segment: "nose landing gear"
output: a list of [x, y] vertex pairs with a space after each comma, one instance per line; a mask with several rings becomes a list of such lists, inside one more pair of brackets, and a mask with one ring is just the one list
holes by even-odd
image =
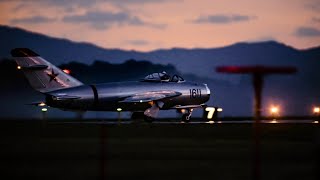
[[192, 113], [193, 109], [184, 109], [185, 112], [182, 114], [182, 122], [190, 122], [190, 120]]

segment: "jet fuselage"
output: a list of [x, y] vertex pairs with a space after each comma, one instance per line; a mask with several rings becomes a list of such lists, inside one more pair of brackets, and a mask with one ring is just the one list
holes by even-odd
[[[143, 96], [145, 93], [173, 91], [181, 93], [181, 95], [161, 100], [164, 106], [159, 109], [168, 109], [180, 106], [192, 105], [197, 104], [202, 104], [208, 101], [210, 97], [210, 91], [207, 86], [208, 85], [198, 83], [190, 82], [138, 82], [124, 82], [106, 83], [94, 85], [83, 85], [75, 87], [58, 90], [46, 93], [46, 101], [48, 106], [69, 110], [96, 111], [115, 111], [119, 108], [124, 111], [143, 111], [153, 105], [149, 102], [140, 101], [129, 103], [120, 102], [128, 97], [138, 95]], [[64, 96], [71, 97], [76, 97], [74, 98], [58, 99], [54, 97], [62, 97]]]
[[143, 115], [144, 120], [151, 121], [156, 118], [160, 109], [164, 110], [169, 109], [175, 109], [182, 114], [182, 121], [188, 122], [194, 108], [202, 108], [206, 106], [204, 103], [208, 101], [210, 97], [210, 91], [207, 85], [199, 83], [185, 81], [181, 76], [177, 75], [171, 76], [165, 72], [155, 72], [146, 76], [145, 78], [135, 82], [122, 82], [86, 85], [68, 74], [44, 59], [38, 54], [27, 48], [16, 48], [11, 50], [11, 54], [14, 58], [18, 66], [17, 69], [22, 70], [30, 84], [35, 90], [44, 94], [46, 98], [45, 102], [31, 103], [38, 106], [46, 105], [64, 110], [83, 111], [132, 111], [132, 119], [137, 116]]

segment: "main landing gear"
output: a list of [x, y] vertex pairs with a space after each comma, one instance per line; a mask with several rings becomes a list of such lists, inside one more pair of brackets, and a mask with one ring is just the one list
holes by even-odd
[[131, 120], [134, 122], [141, 122], [143, 120], [146, 122], [150, 123], [154, 121], [156, 119], [149, 116], [144, 115], [144, 112], [133, 112], [131, 116]]
[[[133, 112], [131, 118], [133, 122], [140, 122], [142, 120], [146, 121], [144, 122], [148, 122], [150, 123], [154, 121], [156, 119], [152, 117], [145, 114], [149, 114], [145, 112]], [[179, 111], [178, 112], [182, 114], [182, 122], [186, 123], [190, 122], [191, 114], [192, 116], [193, 109], [179, 109]]]

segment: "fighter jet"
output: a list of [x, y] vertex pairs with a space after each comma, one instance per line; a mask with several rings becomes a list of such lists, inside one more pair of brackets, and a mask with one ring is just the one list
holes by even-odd
[[175, 109], [182, 113], [182, 121], [188, 122], [192, 114], [193, 108], [203, 108], [210, 97], [210, 90], [206, 84], [185, 81], [182, 77], [175, 75], [171, 76], [164, 72], [151, 74], [140, 80], [133, 82], [121, 82], [97, 84], [92, 84], [86, 85], [63, 71], [41, 57], [32, 50], [25, 48], [16, 48], [11, 51], [11, 54], [18, 65], [18, 69], [22, 70], [30, 84], [35, 90], [45, 95], [45, 99], [44, 103], [48, 106], [64, 110], [77, 111], [132, 111], [132, 118], [142, 116], [147, 121], [153, 121], [157, 116], [159, 110], [164, 110]]

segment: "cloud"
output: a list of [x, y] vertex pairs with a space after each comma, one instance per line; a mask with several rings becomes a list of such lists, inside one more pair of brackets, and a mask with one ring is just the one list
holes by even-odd
[[313, 17], [312, 20], [312, 22], [320, 23], [320, 17]]
[[[82, 7], [90, 7], [94, 5], [100, 1], [98, 0], [42, 0], [38, 2], [46, 5], [54, 6], [67, 7], [73, 6]], [[37, 2], [39, 1], [38, 0], [34, 0]], [[102, 2], [101, 0], [100, 2]]]
[[217, 15], [213, 15], [201, 16], [196, 19], [195, 19], [190, 22], [197, 24], [209, 23], [214, 24], [227, 24], [231, 23], [240, 22], [249, 21], [257, 17], [252, 16], [242, 15], [237, 14], [231, 15], [215, 14]]
[[154, 3], [161, 3], [166, 1], [170, 2], [170, 0], [105, 0], [105, 2], [109, 2], [115, 4], [119, 4], [117, 5], [122, 4], [124, 5], [129, 4], [139, 4]]
[[[168, 2], [172, 2], [168, 0], [0, 0], [0, 4], [2, 2], [10, 2], [14, 1], [19, 3], [23, 3], [25, 5], [30, 4], [28, 5], [32, 5], [35, 3], [43, 7], [53, 6], [66, 9], [66, 10], [76, 8], [89, 8], [95, 6], [99, 6], [104, 3], [109, 3], [107, 4], [122, 7], [129, 6], [133, 4], [145, 4], [150, 3], [148, 4], [155, 3], [161, 3], [166, 1]], [[174, 0], [177, 1], [181, 1], [179, 0]]]
[[320, 0], [308, 0], [310, 1], [306, 1], [305, 8], [306, 8], [315, 12], [319, 12], [320, 10]]
[[105, 0], [89, 0], [91, 1], [85, 0], [0, 0], [0, 3], [4, 2], [11, 2], [24, 3], [28, 3], [33, 4], [35, 3], [39, 5], [43, 5], [58, 6], [65, 6], [74, 5], [84, 7], [90, 6], [95, 4], [99, 2], [105, 2]]
[[[49, 3], [52, 5], [65, 6], [63, 5], [70, 4], [75, 4], [82, 7], [90, 6], [94, 4], [100, 3], [104, 3], [104, 2], [116, 5], [123, 5], [138, 4], [157, 3], [167, 2], [171, 2], [173, 0], [58, 0], [60, 1], [52, 0], [41, 0], [44, 2]], [[37, 1], [39, 0], [34, 0]]]
[[[43, 9], [50, 8], [60, 9], [66, 12], [63, 18], [50, 19], [45, 17], [37, 16], [25, 18], [23, 17], [17, 17], [10, 22], [13, 23], [40, 23], [51, 22], [57, 20], [67, 23], [85, 23], [96, 29], [101, 30], [107, 29], [111, 27], [116, 25], [120, 26], [124, 25], [139, 26], [145, 26], [157, 29], [163, 29], [167, 27], [167, 24], [152, 22], [151, 20], [148, 22], [141, 19], [144, 15], [136, 16], [128, 9], [119, 7], [125, 7], [133, 5], [139, 6], [145, 4], [158, 3], [167, 1], [172, 2], [168, 0], [88, 0], [57, 0], [59, 1], [51, 0], [0, 0], [0, 2], [17, 2], [12, 11], [21, 11], [26, 9], [39, 8]], [[114, 6], [118, 7], [115, 11], [119, 13], [107, 12], [100, 10], [96, 10], [104, 6]], [[30, 16], [32, 16], [34, 11], [30, 11]], [[179, 0], [173, 0], [176, 1], [181, 1]], [[84, 12], [81, 10], [85, 10]]]
[[320, 30], [312, 27], [300, 27], [295, 31], [295, 35], [299, 37], [320, 37]]
[[143, 24], [143, 23], [139, 18], [135, 17], [131, 17], [126, 13], [121, 13], [123, 12], [118, 13], [102, 12], [87, 12], [86, 14], [80, 15], [73, 15], [64, 17], [63, 20], [65, 22], [76, 23], [89, 22], [96, 23], [94, 22], [101, 23], [116, 23], [123, 24], [121, 23], [136, 24]]
[[10, 22], [14, 24], [34, 24], [47, 23], [55, 21], [57, 19], [45, 17], [43, 16], [31, 16], [33, 17], [21, 18], [11, 19]]
[[[170, 2], [170, 0], [57, 0], [59, 1], [53, 0], [41, 0], [42, 2], [42, 3], [59, 6], [71, 5], [71, 4], [79, 6], [84, 7], [90, 6], [99, 3], [107, 3], [120, 5], [137, 4], [156, 3], [161, 3], [166, 1]], [[38, 2], [40, 0], [33, 0]], [[24, 0], [19, 0], [22, 1], [26, 1]], [[33, 1], [31, 0], [29, 0], [29, 1]]]
[[147, 41], [143, 40], [129, 40], [125, 42], [132, 45], [136, 45], [141, 46], [151, 44]]
[[120, 26], [124, 25], [143, 26], [149, 26], [155, 28], [163, 28], [164, 25], [145, 22], [138, 17], [137, 16], [133, 16], [127, 13], [123, 12], [114, 13], [110, 12], [103, 12], [95, 11], [93, 12], [86, 12], [85, 14], [79, 15], [75, 15], [65, 16], [62, 20], [67, 23], [87, 23], [91, 25], [93, 27], [97, 29], [106, 29], [114, 25], [118, 25]]
[[141, 6], [145, 4], [159, 4], [167, 2], [174, 3], [180, 3], [184, 1], [185, 0], [107, 0], [103, 1], [106, 2], [117, 7], [122, 8], [128, 8], [126, 7], [136, 5]]

